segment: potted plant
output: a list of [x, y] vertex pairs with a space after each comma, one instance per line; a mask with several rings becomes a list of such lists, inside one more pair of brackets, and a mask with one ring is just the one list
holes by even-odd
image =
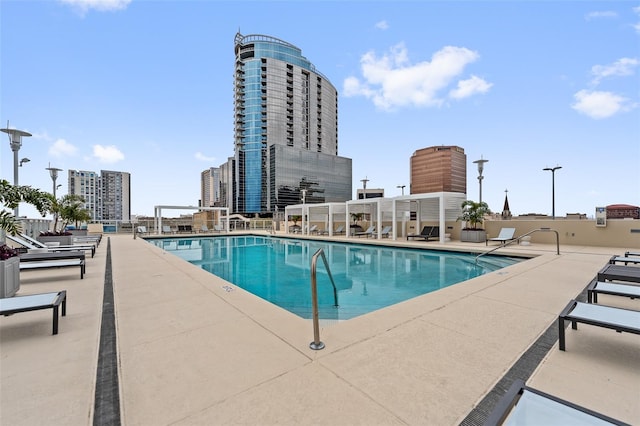
[[83, 206], [84, 202], [84, 198], [78, 195], [72, 194], [68, 194], [57, 200], [52, 200], [52, 205], [51, 210], [54, 214], [54, 220], [53, 231], [43, 232], [36, 238], [43, 243], [56, 242], [62, 245], [69, 245], [73, 243], [73, 238], [74, 232], [67, 229], [69, 224], [74, 222], [77, 229], [79, 222], [87, 221], [91, 219], [89, 212]]
[[[0, 209], [0, 298], [13, 297], [20, 288], [19, 261], [18, 252], [7, 245], [5, 236], [7, 232], [14, 236], [21, 231], [21, 225], [11, 210]], [[15, 186], [10, 184], [5, 180], [0, 180], [0, 201], [4, 207], [11, 209], [15, 209], [20, 202], [26, 202], [33, 205], [44, 217], [51, 207], [52, 195], [27, 186]]]
[[363, 231], [362, 227], [358, 224], [359, 221], [363, 219], [364, 215], [363, 213], [351, 213], [350, 215], [354, 223], [350, 225], [350, 231], [351, 229], [350, 235], [355, 235], [355, 233]]
[[477, 202], [470, 200], [465, 200], [462, 204], [462, 215], [457, 219], [465, 222], [464, 226], [461, 232], [461, 236], [460, 240], [463, 242], [486, 242], [486, 231], [481, 227], [483, 223], [485, 215], [492, 214], [486, 202]]

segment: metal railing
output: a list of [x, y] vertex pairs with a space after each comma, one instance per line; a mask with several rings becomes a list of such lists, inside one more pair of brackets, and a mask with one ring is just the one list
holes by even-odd
[[482, 253], [475, 257], [475, 261], [477, 262], [479, 258], [483, 256], [493, 252], [508, 245], [518, 242], [524, 237], [532, 234], [536, 232], [554, 232], [556, 235], [556, 241], [557, 255], [561, 254], [560, 253], [559, 248], [559, 233], [555, 230], [548, 228], [538, 228], [540, 229], [535, 229], [524, 234], [511, 240], [503, 242], [502, 244], [487, 251]]
[[321, 256], [333, 287], [334, 297], [334, 306], [338, 307], [337, 289], [328, 264], [326, 257], [322, 248], [321, 248], [312, 256], [311, 263], [311, 282], [312, 304], [313, 323], [314, 333], [314, 341], [309, 344], [310, 348], [314, 350], [320, 350], [325, 347], [324, 343], [320, 341], [319, 332], [319, 314], [318, 309], [317, 286], [316, 272], [317, 266], [317, 258]]

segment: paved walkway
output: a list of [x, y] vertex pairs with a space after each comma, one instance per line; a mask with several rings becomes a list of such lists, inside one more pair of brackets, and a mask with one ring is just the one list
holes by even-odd
[[[123, 425], [293, 424], [459, 425], [543, 333], [556, 323], [558, 314], [570, 299], [576, 297], [611, 256], [629, 249], [562, 246], [558, 257], [554, 247], [538, 245], [500, 249], [538, 254], [535, 259], [354, 319], [321, 328], [321, 339], [327, 347], [319, 352], [308, 348], [314, 334], [310, 322], [265, 302], [130, 234], [105, 237], [94, 259], [88, 259], [85, 280], [80, 280], [75, 270], [23, 271], [20, 294], [67, 289], [68, 298], [67, 316], [61, 319], [59, 335], [51, 336], [51, 311], [39, 311], [0, 318], [0, 425], [91, 425], [93, 420], [107, 249], [110, 242], [118, 354], [119, 400]], [[640, 424], [640, 336], [582, 325], [577, 331], [567, 329], [567, 352], [553, 347], [528, 380], [529, 385], [631, 424]], [[600, 303], [638, 308], [638, 300], [600, 296]], [[445, 248], [465, 250], [481, 246], [451, 242]], [[441, 248], [438, 242], [413, 242], [408, 244]]]

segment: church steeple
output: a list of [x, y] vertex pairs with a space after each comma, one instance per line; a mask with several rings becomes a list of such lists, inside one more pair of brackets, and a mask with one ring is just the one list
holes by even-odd
[[502, 214], [502, 219], [510, 219], [512, 218], [512, 214], [511, 214], [507, 195], [508, 191], [509, 190], [505, 189], [505, 199]]

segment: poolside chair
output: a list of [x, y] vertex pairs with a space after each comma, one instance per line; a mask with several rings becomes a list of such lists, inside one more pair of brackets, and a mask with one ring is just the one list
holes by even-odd
[[162, 233], [165, 234], [171, 234], [173, 233], [171, 227], [168, 225], [163, 225], [162, 228]]
[[209, 229], [207, 225], [206, 224], [202, 224], [204, 225], [201, 225], [200, 232], [206, 233], [209, 232]]
[[371, 225], [366, 231], [360, 232], [356, 232], [355, 235], [359, 237], [364, 236], [365, 236], [368, 238], [373, 235], [373, 233], [375, 230], [375, 226]]
[[[388, 238], [392, 229], [392, 226], [386, 226], [381, 230], [380, 237], [382, 238], [388, 237], [386, 238]], [[376, 236], [375, 233], [374, 236]]]
[[582, 323], [615, 330], [617, 332], [627, 332], [635, 334], [640, 334], [640, 311], [619, 308], [580, 302], [575, 300], [571, 300], [558, 317], [559, 343], [559, 349], [565, 352], [565, 321], [571, 321], [572, 329], [577, 330], [577, 324]]
[[597, 281], [622, 281], [640, 283], [640, 267], [634, 266], [627, 266], [612, 264], [608, 264], [597, 273]]
[[63, 291], [10, 297], [0, 299], [0, 315], [7, 316], [17, 313], [25, 312], [44, 309], [53, 309], [53, 335], [58, 334], [58, 328], [59, 306], [62, 305], [62, 316], [66, 316], [66, 290], [61, 290]]
[[498, 402], [484, 423], [485, 426], [493, 426], [507, 424], [534, 424], [538, 425], [553, 424], [602, 424], [625, 425], [625, 423], [551, 395], [531, 387], [526, 386], [524, 381], [520, 379], [515, 379], [511, 386]]
[[626, 256], [613, 256], [609, 261], [610, 264], [623, 263], [624, 263], [624, 265], [632, 264], [636, 265], [640, 265], [640, 257]]
[[318, 231], [317, 225], [312, 225], [309, 229], [308, 233], [311, 234], [317, 233]]
[[139, 226], [136, 228], [136, 232], [139, 234], [146, 234], [147, 232], [146, 226]]
[[48, 246], [40, 242], [25, 235], [18, 236], [6, 235], [6, 238], [14, 242], [23, 246], [31, 252], [41, 251], [46, 252], [55, 252], [84, 251], [88, 250], [91, 251], [91, 257], [94, 257], [95, 253], [95, 245], [75, 245], [53, 246]]
[[630, 284], [626, 284], [606, 282], [602, 282], [595, 279], [587, 286], [587, 299], [588, 303], [598, 303], [598, 294], [604, 294], [618, 296], [628, 297], [632, 299], [640, 298], [640, 286]]
[[224, 230], [224, 226], [221, 224], [217, 224], [215, 225], [214, 226], [214, 232], [223, 232]]
[[336, 235], [345, 234], [344, 225], [340, 225], [339, 227], [334, 230], [333, 234]]
[[489, 241], [497, 241], [504, 245], [507, 242], [515, 240], [514, 236], [515, 232], [515, 228], [502, 228], [498, 236], [493, 238], [486, 238], [485, 242], [487, 246]]
[[427, 241], [431, 238], [439, 239], [439, 226], [424, 226], [419, 234], [411, 234], [407, 235], [407, 240], [412, 239], [418, 238], [419, 239], [423, 239]]

